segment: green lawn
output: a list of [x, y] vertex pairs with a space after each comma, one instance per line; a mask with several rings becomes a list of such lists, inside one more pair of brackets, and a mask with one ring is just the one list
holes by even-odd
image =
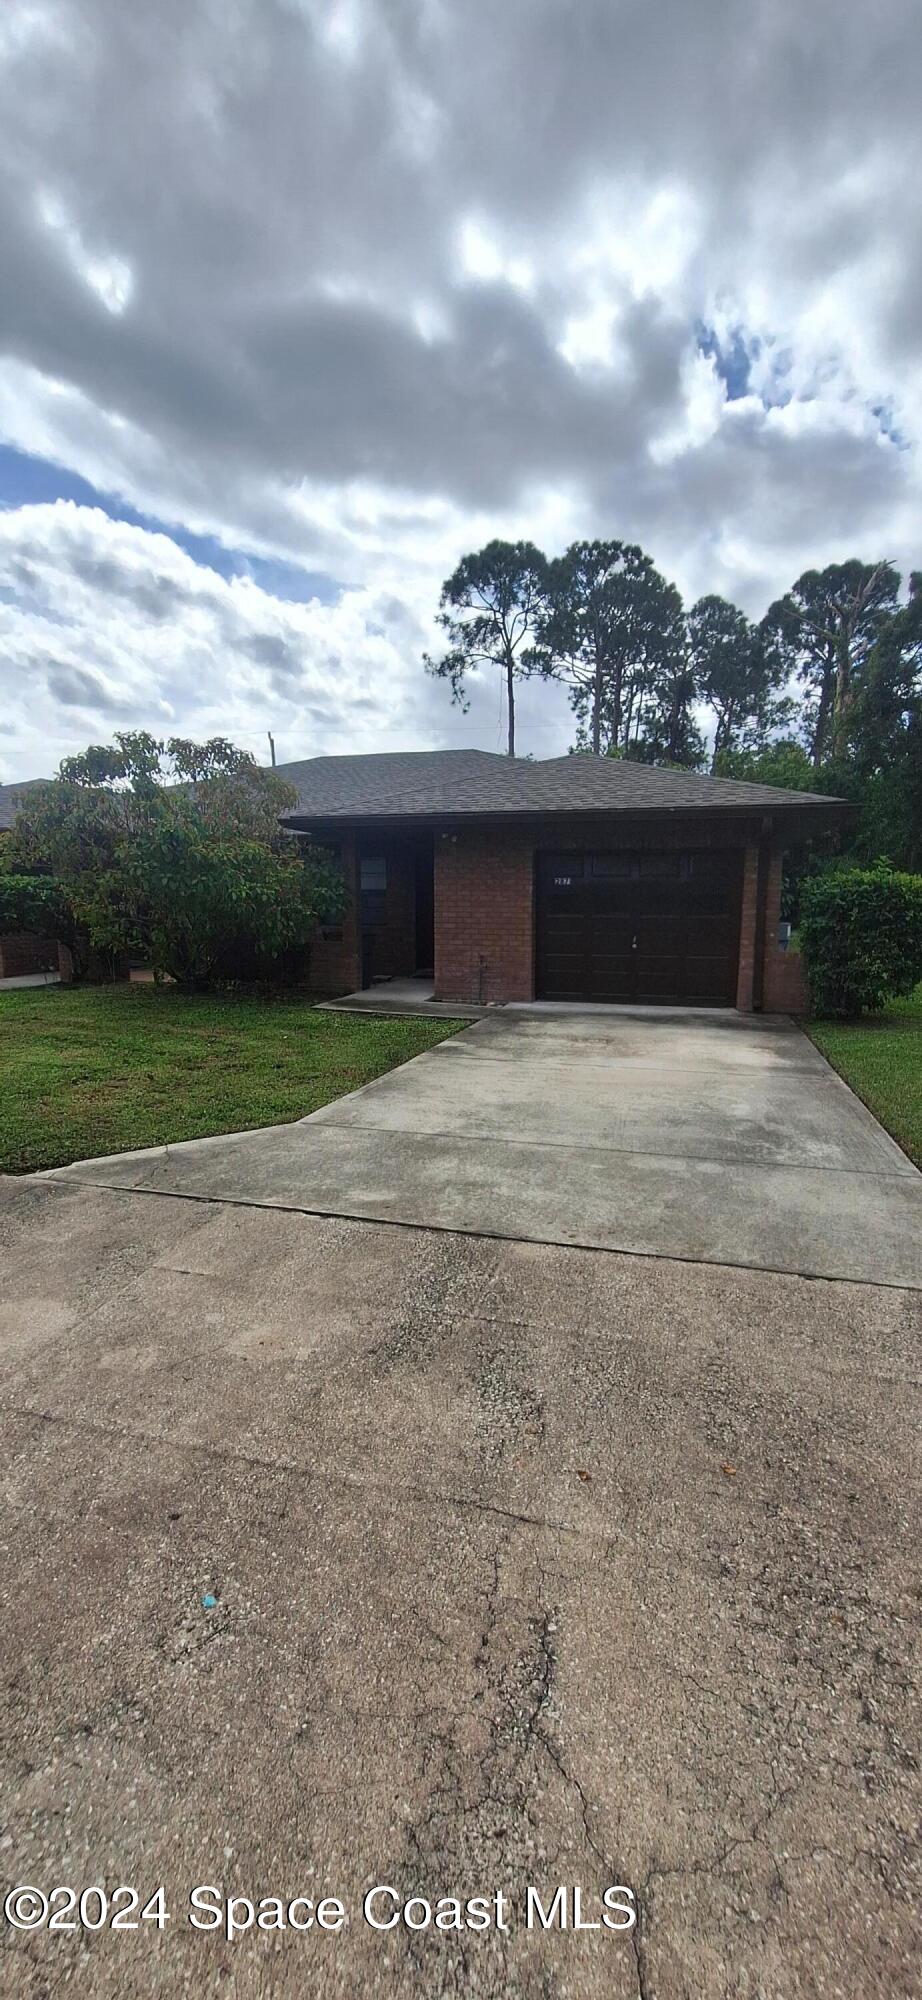
[[850, 1023], [819, 1021], [810, 1023], [807, 1030], [818, 1047], [916, 1164], [922, 1167], [922, 984], [910, 999], [892, 1002], [882, 1016]]
[[0, 993], [0, 1171], [19, 1173], [65, 1164], [73, 1160], [295, 1119], [356, 1088], [457, 1031], [463, 1022], [331, 1014], [313, 1009], [305, 1001], [182, 996], [171, 987], [137, 986], [23, 989]]

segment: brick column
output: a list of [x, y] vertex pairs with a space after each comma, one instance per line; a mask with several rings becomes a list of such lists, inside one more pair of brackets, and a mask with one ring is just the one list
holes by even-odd
[[766, 895], [765, 928], [765, 954], [766, 968], [773, 951], [777, 950], [780, 919], [784, 851], [779, 842], [772, 845], [769, 861]]
[[748, 1012], [753, 1011], [753, 995], [757, 914], [758, 846], [755, 842], [748, 844], [745, 851], [742, 892], [740, 938], [736, 1006], [739, 1011]]
[[778, 944], [784, 852], [783, 846], [778, 842], [772, 847], [767, 881], [765, 933], [763, 1006], [766, 1011], [802, 1014], [809, 1010], [809, 996], [803, 962], [798, 952], [789, 949], [783, 952]]
[[465, 830], [435, 837], [435, 999], [478, 1004], [533, 998], [533, 836], [525, 834]]

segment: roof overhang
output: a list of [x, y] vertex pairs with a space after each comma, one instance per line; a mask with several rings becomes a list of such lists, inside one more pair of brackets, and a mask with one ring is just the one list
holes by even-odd
[[768, 806], [754, 803], [605, 808], [601, 807], [453, 812], [372, 813], [314, 815], [294, 809], [282, 816], [282, 825], [290, 832], [328, 841], [356, 831], [380, 834], [388, 832], [487, 830], [515, 829], [520, 830], [607, 826], [613, 834], [661, 825], [695, 828], [736, 825], [741, 831], [767, 838], [774, 831], [782, 831], [792, 840], [844, 829], [855, 822], [859, 809], [849, 801], [836, 798], [818, 800], [812, 797], [799, 801], [780, 800]]

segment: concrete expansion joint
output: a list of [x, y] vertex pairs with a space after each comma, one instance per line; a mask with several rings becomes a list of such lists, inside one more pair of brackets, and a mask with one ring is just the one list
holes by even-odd
[[[379, 1228], [425, 1234], [466, 1237], [476, 1240], [530, 1244], [607, 1259], [627, 1257], [663, 1264], [759, 1273], [820, 1285], [847, 1285], [912, 1294], [922, 1290], [922, 1281], [908, 1277], [892, 1278], [837, 1271], [817, 1271], [808, 1267], [746, 1259], [658, 1250], [626, 1244], [604, 1244], [580, 1238], [478, 1226], [406, 1219], [342, 1205], [329, 1207], [282, 1199], [262, 1200], [247, 1196], [101, 1180], [83, 1172], [77, 1178], [72, 1169], [54, 1169], [35, 1177], [35, 1181], [66, 1188], [69, 1178], [78, 1185], [121, 1196], [146, 1196], [216, 1207], [224, 1206], [309, 1216], [322, 1220], [341, 1220]], [[872, 1181], [887, 1179], [892, 1185], [905, 1185], [910, 1176], [897, 1173], [889, 1176], [845, 1174], [836, 1177], [847, 1181], [864, 1177]], [[215, 1141], [191, 1142], [212, 1145]]]

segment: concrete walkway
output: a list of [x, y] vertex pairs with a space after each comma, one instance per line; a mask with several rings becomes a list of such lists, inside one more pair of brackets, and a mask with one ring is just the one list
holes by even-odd
[[496, 1236], [899, 1286], [922, 1287], [922, 1176], [789, 1019], [681, 1010], [559, 1011], [535, 1009], [492, 1013], [442, 1045], [296, 1124], [97, 1160], [63, 1170], [65, 1178], [118, 1187]]
[[413, 975], [389, 979], [318, 1004], [322, 1011], [390, 1016], [473, 1020], [481, 1018], [490, 1010], [480, 1005], [463, 1006], [434, 1001], [433, 978]]

